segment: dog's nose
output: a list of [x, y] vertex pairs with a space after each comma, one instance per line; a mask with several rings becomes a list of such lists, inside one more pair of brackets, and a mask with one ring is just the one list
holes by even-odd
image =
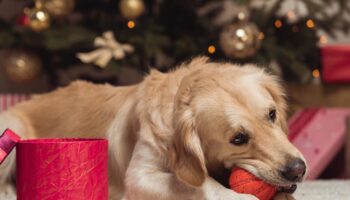
[[294, 182], [301, 181], [306, 172], [306, 165], [304, 161], [298, 158], [299, 159], [294, 159], [288, 162], [284, 169], [281, 173], [284, 178], [290, 181]]

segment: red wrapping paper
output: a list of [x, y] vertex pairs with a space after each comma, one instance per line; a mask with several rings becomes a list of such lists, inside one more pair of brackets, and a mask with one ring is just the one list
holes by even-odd
[[108, 144], [107, 140], [99, 139], [39, 139], [37, 140], [26, 140], [20, 141], [17, 145], [17, 175], [17, 199], [20, 200], [108, 200]]

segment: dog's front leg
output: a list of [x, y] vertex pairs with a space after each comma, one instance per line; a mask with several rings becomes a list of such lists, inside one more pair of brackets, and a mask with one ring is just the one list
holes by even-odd
[[207, 177], [204, 183], [201, 187], [192, 187], [178, 180], [174, 174], [163, 169], [161, 164], [164, 158], [162, 155], [153, 148], [151, 144], [145, 141], [139, 141], [135, 147], [133, 155], [126, 174], [125, 184], [126, 188], [124, 199], [131, 200], [155, 200], [153, 199], [162, 200], [179, 200], [177, 199], [186, 200], [256, 200], [254, 196], [238, 194], [224, 187], [210, 177]]
[[[135, 146], [131, 160], [126, 173], [125, 182], [125, 197], [122, 199], [129, 200], [156, 200], [163, 200], [192, 199], [188, 197], [196, 195], [194, 194], [200, 195], [199, 190], [195, 188], [191, 188], [184, 185], [178, 182], [175, 176], [171, 173], [165, 171], [161, 165], [162, 159], [166, 159], [159, 154], [150, 143], [146, 141], [138, 141]], [[196, 199], [202, 199], [201, 197]]]

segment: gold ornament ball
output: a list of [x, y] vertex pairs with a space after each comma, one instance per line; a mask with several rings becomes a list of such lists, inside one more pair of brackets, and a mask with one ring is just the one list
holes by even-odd
[[42, 0], [42, 3], [44, 8], [52, 17], [56, 17], [56, 18], [65, 16], [72, 12], [72, 11], [74, 8], [75, 4], [75, 0]]
[[231, 24], [224, 28], [220, 35], [220, 44], [223, 51], [225, 55], [231, 58], [245, 58], [249, 57], [254, 56], [259, 49], [261, 44], [261, 39], [259, 39], [259, 35], [260, 31], [254, 23], [244, 22], [237, 22], [239, 23]]
[[4, 52], [4, 57], [2, 63], [2, 65], [4, 68], [9, 77], [12, 81], [20, 83], [27, 82], [31, 81], [40, 75], [42, 67], [42, 63], [40, 58], [37, 55], [26, 50], [18, 49], [9, 49]]
[[143, 1], [144, 0], [121, 0], [119, 5], [121, 14], [124, 17], [128, 19], [134, 19], [138, 17], [144, 13], [145, 9], [145, 5]]
[[27, 11], [29, 19], [29, 27], [33, 30], [38, 32], [47, 29], [50, 25], [50, 17], [46, 10], [35, 8], [34, 8]]

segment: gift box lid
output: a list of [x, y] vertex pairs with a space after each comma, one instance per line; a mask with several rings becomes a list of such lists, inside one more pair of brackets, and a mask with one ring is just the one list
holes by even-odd
[[20, 139], [20, 137], [10, 129], [6, 129], [0, 137], [0, 164], [3, 162], [13, 149], [19, 141]]

